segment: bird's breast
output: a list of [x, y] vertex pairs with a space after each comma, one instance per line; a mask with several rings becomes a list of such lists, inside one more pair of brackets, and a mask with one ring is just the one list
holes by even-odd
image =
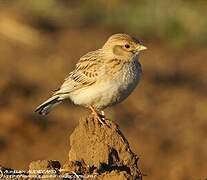
[[123, 67], [123, 69], [117, 77], [117, 82], [120, 82], [118, 83], [117, 84], [117, 94], [119, 94], [118, 97], [117, 101], [121, 101], [130, 95], [133, 90], [134, 90], [138, 83], [140, 79], [142, 71], [140, 63], [136, 60], [128, 64]]

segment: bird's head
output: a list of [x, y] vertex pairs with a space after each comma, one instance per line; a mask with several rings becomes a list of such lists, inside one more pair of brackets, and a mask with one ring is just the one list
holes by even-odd
[[109, 38], [104, 45], [102, 49], [104, 49], [106, 52], [111, 53], [116, 57], [127, 59], [133, 59], [131, 58], [139, 54], [140, 51], [148, 49], [140, 43], [140, 41], [126, 34], [115, 34], [109, 37]]

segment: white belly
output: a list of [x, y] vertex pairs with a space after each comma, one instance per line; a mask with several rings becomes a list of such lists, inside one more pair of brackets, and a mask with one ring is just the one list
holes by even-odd
[[70, 99], [76, 104], [84, 106], [88, 106], [91, 105], [98, 109], [103, 109], [107, 107], [118, 103], [122, 101], [131, 94], [131, 93], [137, 85], [139, 81], [141, 74], [141, 67], [137, 60], [135, 61], [130, 64], [125, 66], [125, 67], [119, 74], [115, 74], [114, 77], [108, 77], [107, 75], [101, 78], [101, 80], [94, 84], [88, 87], [83, 88], [74, 92], [70, 94]]

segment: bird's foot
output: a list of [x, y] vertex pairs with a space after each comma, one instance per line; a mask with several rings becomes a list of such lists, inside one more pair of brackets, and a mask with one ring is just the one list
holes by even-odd
[[94, 119], [99, 121], [102, 125], [105, 125], [106, 124], [105, 119], [106, 118], [101, 115], [97, 113], [92, 113], [94, 117]]
[[102, 110], [100, 115], [92, 106], [90, 106], [91, 112], [92, 110], [92, 115], [93, 115], [95, 120], [99, 121], [102, 125], [107, 125], [105, 120], [107, 119], [105, 119], [104, 110], [103, 112]]

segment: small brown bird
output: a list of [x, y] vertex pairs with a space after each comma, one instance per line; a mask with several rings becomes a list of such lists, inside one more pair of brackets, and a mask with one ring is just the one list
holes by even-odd
[[75, 69], [71, 72], [62, 85], [59, 90], [58, 90], [46, 101], [37, 107], [35, 111], [41, 114], [46, 114], [50, 112], [52, 108], [61, 103], [64, 99], [69, 99], [75, 104], [84, 106], [91, 109], [93, 114], [96, 119], [103, 123], [103, 120], [98, 112], [99, 112], [108, 107], [116, 104], [122, 101], [130, 95], [139, 82], [142, 71], [141, 66], [139, 62], [139, 52], [146, 49], [148, 49], [139, 42], [139, 41], [132, 37], [126, 34], [114, 34], [107, 40], [103, 47], [97, 50], [88, 53], [82, 57], [80, 59], [76, 65]]

